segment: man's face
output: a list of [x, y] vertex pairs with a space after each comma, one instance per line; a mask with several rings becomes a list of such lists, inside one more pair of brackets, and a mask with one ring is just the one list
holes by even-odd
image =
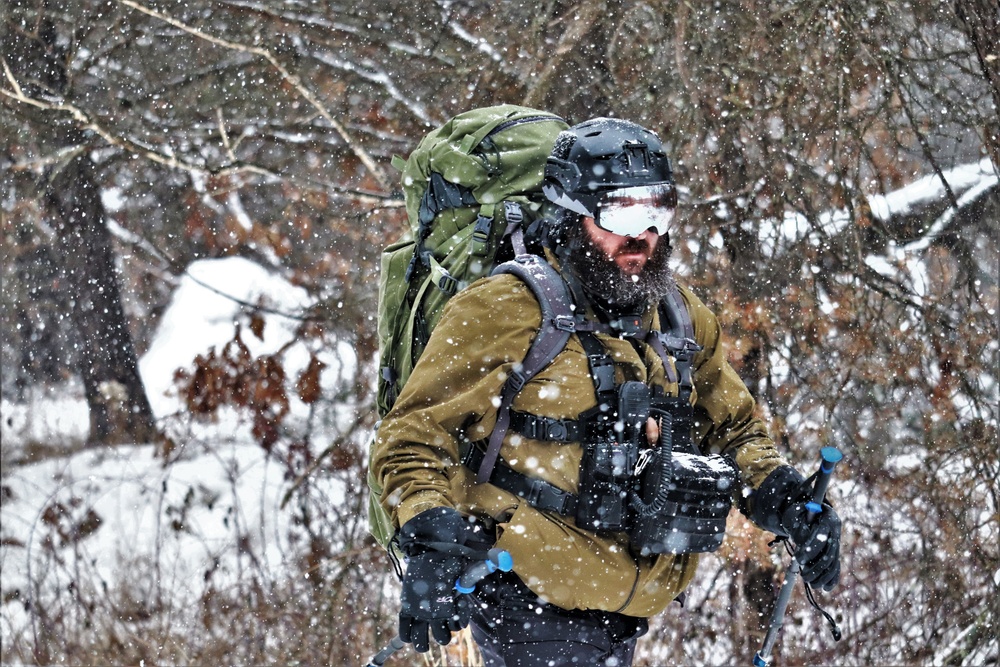
[[626, 275], [635, 276], [640, 274], [648, 261], [652, 258], [660, 237], [654, 229], [648, 229], [636, 237], [622, 236], [605, 230], [597, 226], [593, 218], [589, 217], [583, 217], [583, 223], [586, 234], [593, 246], [604, 252], [607, 259], [614, 262]]
[[658, 300], [667, 294], [675, 283], [669, 267], [671, 248], [667, 236], [661, 239], [655, 230], [647, 230], [635, 237], [618, 235], [598, 227], [592, 218], [583, 217], [581, 222], [571, 223], [567, 231], [566, 246], [573, 249], [566, 259], [567, 265], [579, 279], [588, 293], [597, 298], [605, 305], [622, 310], [637, 307], [651, 299]]

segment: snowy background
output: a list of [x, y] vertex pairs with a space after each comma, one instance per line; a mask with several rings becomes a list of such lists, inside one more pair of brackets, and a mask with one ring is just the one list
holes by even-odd
[[[398, 591], [391, 563], [366, 533], [365, 459], [373, 425], [379, 342], [376, 324], [380, 252], [410, 226], [392, 157], [409, 155], [426, 132], [469, 109], [509, 102], [551, 112], [573, 124], [599, 116], [626, 118], [658, 132], [674, 165], [680, 200], [673, 243], [678, 274], [719, 316], [731, 364], [748, 385], [781, 451], [802, 471], [814, 467], [820, 447], [835, 445], [846, 454], [831, 493], [845, 521], [842, 586], [823, 600], [846, 633], [836, 644], [798, 591], [776, 650], [776, 665], [996, 665], [1000, 659], [1000, 156], [997, 128], [1000, 70], [995, 0], [714, 3], [584, 0], [538, 3], [455, 0], [326, 3], [303, 0], [28, 0], [0, 3], [0, 614], [0, 662], [7, 664], [361, 664], [393, 635]], [[686, 608], [670, 607], [641, 642], [635, 667], [748, 664], [759, 643], [787, 559], [734, 512], [723, 549], [703, 561]], [[425, 659], [402, 651], [395, 665], [470, 665], [476, 658], [466, 639]]]
[[[7, 646], [19, 637], [43, 633], [32, 605], [55, 604], [66, 596], [97, 596], [102, 591], [129, 591], [115, 603], [119, 618], [141, 620], [156, 615], [176, 633], [199, 620], [192, 613], [209, 590], [238, 589], [250, 572], [255, 581], [274, 586], [300, 570], [302, 531], [296, 529], [297, 514], [283, 503], [296, 480], [276, 455], [258, 444], [249, 421], [234, 408], [225, 408], [210, 419], [190, 420], [178, 395], [175, 373], [212, 349], [220, 350], [233, 340], [237, 324], [252, 357], [281, 352], [290, 382], [306, 368], [314, 351], [325, 364], [321, 384], [324, 395], [341, 396], [356, 370], [352, 349], [331, 339], [312, 350], [294, 336], [301, 315], [311, 305], [307, 293], [247, 259], [236, 257], [192, 263], [176, 288], [139, 368], [157, 418], [170, 435], [173, 450], [165, 452], [161, 443], [68, 451], [25, 462], [28, 448], [39, 443], [83, 442], [88, 426], [86, 403], [71, 386], [36, 391], [26, 403], [2, 402], [4, 458], [0, 542], [2, 606], [0, 637]], [[676, 648], [659, 644], [655, 638], [658, 625], [684, 622], [709, 636], [726, 608], [723, 592], [732, 585], [731, 561], [741, 546], [762, 537], [734, 515], [727, 545], [719, 555], [706, 558], [691, 592], [689, 609], [672, 608], [653, 623], [654, 632], [641, 645], [640, 658], [671, 665]], [[867, 493], [865, 485], [852, 478], [835, 482], [830, 492], [840, 514], [855, 525], [845, 533], [845, 579], [855, 559], [878, 558], [878, 546], [869, 531], [889, 530], [892, 550], [914, 549], [921, 530], [908, 508], [892, 508]], [[332, 404], [323, 418], [291, 393], [289, 428], [313, 431], [314, 442], [326, 442], [347, 429], [355, 408], [350, 402]], [[321, 510], [345, 507], [347, 493], [358, 494], [358, 478], [316, 473], [310, 480], [310, 496]], [[785, 633], [788, 639], [821, 648], [832, 643], [818, 618], [809, 612], [799, 589]], [[895, 265], [870, 260], [877, 270], [910, 281], [919, 298], [924, 267], [911, 248], [900, 247]], [[873, 202], [873, 210], [902, 209], [934, 194], [935, 179], [929, 178]], [[948, 172], [963, 192], [996, 184], [996, 175], [986, 161]], [[702, 640], [685, 643], [684, 658], [720, 665], [732, 658], [729, 645]], [[820, 596], [850, 631], [872, 613], [842, 597]], [[810, 233], [809, 228], [788, 220], [766, 233], [775, 252]], [[974, 462], [960, 459], [950, 468], [936, 471], [942, 485], [959, 484], [974, 468]], [[981, 514], [981, 540], [997, 539], [997, 525], [989, 507], [972, 506], [969, 511]], [[917, 452], [892, 458], [886, 468], [904, 474], [924, 464]], [[986, 664], [997, 657], [996, 639], [966, 658], [964, 665]], [[245, 304], [254, 304], [265, 320], [257, 336], [247, 329]], [[936, 653], [943, 661], [965, 637], [958, 633]], [[381, 580], [391, 613], [394, 585], [384, 574]], [[887, 645], [883, 651], [889, 660], [900, 648]], [[327, 552], [343, 551], [345, 544], [329, 544]], [[772, 563], [781, 565], [782, 554], [776, 551]], [[829, 216], [829, 225], [838, 225], [838, 215]], [[1000, 568], [992, 577], [1000, 586]]]
[[[190, 367], [196, 356], [230, 344], [248, 303], [266, 311], [260, 339], [246, 330], [243, 339], [253, 358], [281, 351], [288, 376], [294, 380], [310, 361], [310, 350], [294, 335], [299, 316], [310, 303], [305, 292], [249, 260], [236, 257], [196, 262], [186, 269], [139, 368], [156, 416], [168, 433], [173, 449], [167, 454], [160, 443], [80, 450], [72, 444], [84, 442], [89, 428], [87, 406], [77, 387], [39, 388], [27, 403], [2, 402], [4, 460], [0, 517], [0, 587], [4, 602], [0, 619], [0, 638], [6, 647], [19, 638], [44, 632], [32, 610], [41, 604], [57, 605], [61, 596], [92, 596], [119, 590], [127, 583], [130, 599], [117, 602], [125, 620], [146, 619], [166, 609], [161, 622], [183, 635], [185, 625], [199, 621], [191, 612], [209, 589], [232, 590], [252, 572], [254, 578], [272, 584], [288, 578], [302, 552], [293, 525], [299, 518], [285, 496], [296, 481], [273, 452], [266, 451], [252, 435], [252, 424], [235, 409], [224, 409], [210, 419], [190, 420], [177, 393], [175, 371]], [[347, 400], [320, 417], [291, 393], [287, 429], [313, 429], [316, 442], [328, 442], [352, 420], [353, 405]], [[340, 396], [356, 368], [352, 348], [328, 340], [316, 354], [324, 362], [320, 389], [327, 396]], [[309, 493], [331, 512], [345, 506], [343, 476], [315, 474]], [[21, 462], [37, 443], [66, 443], [66, 455], [49, 454], [39, 461]]]

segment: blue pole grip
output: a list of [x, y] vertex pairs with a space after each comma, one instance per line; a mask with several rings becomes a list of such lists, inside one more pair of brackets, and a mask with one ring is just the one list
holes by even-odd
[[821, 462], [820, 467], [815, 484], [811, 501], [806, 504], [806, 508], [810, 513], [815, 514], [822, 512], [822, 506], [833, 471], [837, 463], [842, 460], [843, 454], [835, 447], [825, 447], [821, 449]]

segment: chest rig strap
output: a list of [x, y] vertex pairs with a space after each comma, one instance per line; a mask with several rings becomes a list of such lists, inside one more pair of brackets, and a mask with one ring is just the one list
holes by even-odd
[[617, 387], [615, 383], [615, 369], [614, 362], [604, 346], [593, 332], [582, 331], [578, 333], [578, 337], [586, 353], [592, 379], [594, 383], [598, 406], [601, 412], [605, 412], [614, 408], [617, 391]]
[[[552, 512], [565, 516], [573, 516], [576, 511], [578, 500], [576, 495], [569, 493], [542, 479], [530, 477], [514, 470], [501, 461], [494, 465], [488, 482], [524, 499], [535, 509]], [[478, 470], [482, 465], [486, 453], [476, 445], [470, 443], [462, 459], [463, 464], [473, 470]]]
[[484, 483], [488, 481], [499, 458], [500, 449], [506, 433], [510, 426], [511, 408], [514, 398], [527, 382], [544, 368], [562, 351], [575, 327], [571, 296], [563, 279], [547, 261], [535, 255], [520, 255], [513, 260], [499, 265], [492, 274], [510, 273], [521, 279], [531, 290], [539, 304], [542, 317], [540, 330], [532, 342], [522, 363], [512, 369], [501, 391], [496, 423], [490, 436], [484, 457], [477, 470], [476, 483]]
[[523, 412], [511, 411], [509, 428], [516, 433], [535, 440], [558, 442], [582, 442], [593, 441], [613, 428], [618, 397], [618, 388], [615, 382], [615, 368], [613, 360], [604, 346], [593, 332], [577, 330], [577, 334], [587, 356], [591, 377], [594, 384], [597, 403], [595, 407], [583, 413], [576, 419], [557, 419]]

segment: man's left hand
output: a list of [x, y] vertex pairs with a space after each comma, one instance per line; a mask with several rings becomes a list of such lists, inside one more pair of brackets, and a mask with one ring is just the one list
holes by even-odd
[[814, 514], [807, 509], [805, 500], [801, 500], [790, 505], [782, 514], [781, 522], [787, 533], [796, 546], [795, 557], [800, 564], [802, 579], [812, 586], [828, 591], [832, 590], [839, 582], [840, 572], [840, 552], [841, 520], [833, 508], [828, 504], [823, 504], [821, 512]]

